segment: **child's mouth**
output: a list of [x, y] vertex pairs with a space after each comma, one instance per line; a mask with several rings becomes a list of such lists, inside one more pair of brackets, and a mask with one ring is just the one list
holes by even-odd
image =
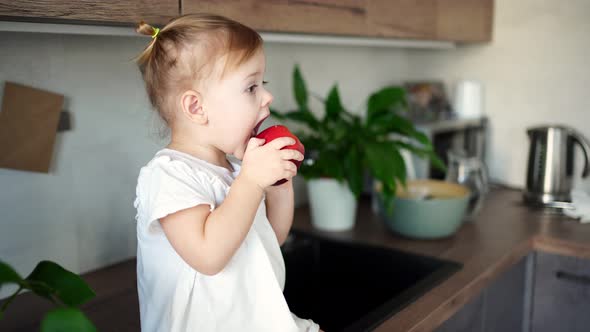
[[254, 127], [251, 133], [251, 137], [255, 137], [258, 133], [259, 129], [264, 121], [269, 117], [265, 117]]

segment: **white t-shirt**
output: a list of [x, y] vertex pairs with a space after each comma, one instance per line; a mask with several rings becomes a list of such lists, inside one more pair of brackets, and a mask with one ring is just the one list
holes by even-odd
[[264, 199], [260, 204], [252, 226], [244, 241], [224, 269], [216, 275], [208, 276], [200, 273], [187, 264], [176, 252], [167, 239], [158, 220], [169, 214], [201, 204], [208, 204], [212, 211], [222, 203], [240, 169], [240, 164], [231, 161], [234, 172], [175, 150], [163, 149], [140, 171], [136, 192], [137, 226], [138, 247], [137, 254], [137, 276], [142, 332], [209, 331], [241, 331], [264, 332], [294, 331], [317, 332], [320, 327], [310, 320], [300, 319], [290, 312], [283, 294], [285, 279], [285, 266], [276, 236], [267, 218]]

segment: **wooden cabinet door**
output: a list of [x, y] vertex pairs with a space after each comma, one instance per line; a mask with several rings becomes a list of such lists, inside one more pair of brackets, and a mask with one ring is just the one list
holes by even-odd
[[539, 252], [536, 254], [535, 269], [535, 278], [533, 294], [532, 320], [531, 322], [532, 332], [566, 331], [571, 332], [586, 332], [590, 330], [590, 260]]
[[223, 15], [237, 20], [259, 31], [394, 38], [456, 41], [461, 42], [490, 41], [491, 37], [493, 9], [493, 0], [286, 0], [80, 0], [76, 1], [56, 0], [0, 0], [0, 19], [33, 21], [104, 24], [112, 25], [123, 24], [127, 25], [143, 20], [153, 24], [163, 25], [170, 19], [180, 14], [199, 12], [208, 12]]
[[154, 24], [164, 24], [171, 18], [179, 15], [179, 2], [175, 0], [127, 0], [123, 1], [111, 0], [20, 0], [0, 0], [0, 17], [27, 21], [70, 22], [76, 23], [90, 21], [111, 24], [126, 24], [135, 23], [141, 20]]
[[440, 40], [463, 42], [490, 41], [492, 33], [493, 5], [493, 0], [446, 0], [442, 1], [434, 0], [368, 0], [367, 13], [369, 34], [373, 36], [382, 37]]
[[463, 42], [482, 42], [491, 41], [492, 37], [493, 15], [494, 0], [445, 0], [443, 1], [436, 1], [436, 35], [435, 39]]
[[367, 8], [368, 26], [369, 35], [376, 37], [383, 37], [436, 40], [436, 4], [437, 0], [367, 0], [368, 4]]
[[296, 1], [282, 0], [181, 0], [182, 14], [201, 12], [213, 13], [229, 17], [247, 25], [259, 31], [276, 32], [289, 32], [346, 35], [367, 35], [365, 0], [300, 0]]
[[436, 329], [436, 332], [482, 332], [484, 313], [484, 293], [482, 292], [474, 299], [473, 299], [465, 305], [455, 314]]
[[260, 31], [275, 32], [314, 33], [320, 34], [434, 40], [443, 40], [463, 42], [486, 41], [491, 40], [493, 0], [315, 0], [181, 0], [182, 13], [209, 12], [227, 16], [237, 20]]
[[533, 255], [531, 254], [495, 280], [485, 291], [485, 316], [483, 324], [483, 332], [521, 332], [523, 327], [523, 321], [525, 314], [525, 297], [529, 294], [524, 290], [527, 286], [526, 279], [526, 272], [527, 260], [533, 260]]
[[474, 299], [469, 302], [454, 315], [442, 324], [435, 332], [494, 332], [498, 331], [507, 332], [521, 332], [523, 324], [525, 295], [525, 280], [527, 260], [533, 257], [529, 257], [522, 260], [509, 270], [494, 280], [490, 286], [485, 289]]

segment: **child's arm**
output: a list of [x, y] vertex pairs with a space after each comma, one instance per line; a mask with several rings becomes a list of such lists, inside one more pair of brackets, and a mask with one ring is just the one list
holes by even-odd
[[245, 154], [240, 174], [233, 183], [229, 192], [224, 201], [211, 213], [208, 205], [201, 205], [176, 212], [160, 219], [160, 223], [169, 241], [178, 254], [192, 267], [203, 274], [214, 275], [222, 270], [240, 246], [249, 231], [264, 193], [264, 189], [282, 178], [290, 179], [296, 174], [297, 170], [295, 166], [289, 159], [303, 159], [298, 151], [288, 149], [280, 150], [283, 146], [294, 144], [293, 138], [279, 138], [263, 146], [264, 140], [256, 139], [251, 139]]
[[206, 275], [214, 275], [221, 271], [239, 247], [249, 230], [263, 195], [263, 191], [255, 184], [239, 178], [236, 179], [223, 203], [210, 213], [209, 205], [201, 205], [176, 212], [160, 219], [160, 223], [169, 241], [178, 254], [194, 269]]
[[279, 245], [282, 245], [286, 239], [292, 225], [294, 212], [294, 193], [292, 179], [283, 184], [275, 187], [266, 188], [266, 210], [268, 219], [275, 233], [279, 243]]

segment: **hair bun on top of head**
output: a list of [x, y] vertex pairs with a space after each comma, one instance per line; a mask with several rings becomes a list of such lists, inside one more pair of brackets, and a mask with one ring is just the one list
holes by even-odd
[[143, 35], [150, 36], [155, 39], [160, 31], [160, 29], [159, 28], [151, 26], [144, 21], [143, 20], [138, 23], [138, 24], [136, 28], [136, 32]]
[[152, 39], [150, 42], [142, 52], [141, 54], [137, 56], [134, 60], [138, 63], [142, 72], [144, 71], [144, 66], [149, 62], [152, 57], [152, 54], [156, 45], [157, 37], [160, 31], [160, 29], [152, 26], [148, 24], [142, 20], [137, 24], [136, 28], [136, 32], [140, 34], [152, 37]]

